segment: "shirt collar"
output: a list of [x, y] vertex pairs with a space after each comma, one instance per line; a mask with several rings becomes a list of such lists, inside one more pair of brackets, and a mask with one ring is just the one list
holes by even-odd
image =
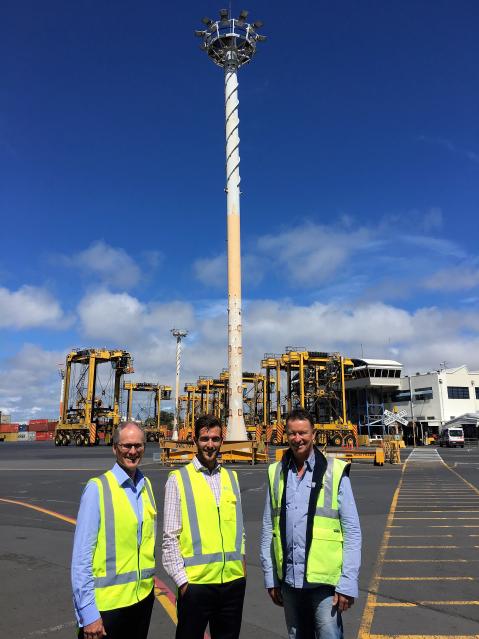
[[121, 466], [117, 462], [112, 469], [112, 472], [121, 487], [126, 484], [135, 485], [139, 490], [143, 485], [144, 481], [144, 477], [140, 469], [137, 467], [136, 476], [136, 485], [130, 477]]
[[211, 474], [218, 472], [221, 468], [220, 464], [217, 462], [215, 467], [214, 468], [210, 473], [209, 469], [202, 464], [196, 455], [193, 458], [192, 462], [196, 471]]
[[[309, 456], [308, 457], [305, 461], [306, 467], [307, 470], [312, 472], [314, 470], [315, 462], [315, 447], [313, 446]], [[291, 453], [289, 464], [290, 469], [296, 470], [296, 466], [294, 457]]]

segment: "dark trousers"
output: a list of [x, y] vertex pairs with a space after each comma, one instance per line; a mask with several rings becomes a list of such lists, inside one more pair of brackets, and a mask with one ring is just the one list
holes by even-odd
[[[99, 611], [107, 634], [107, 639], [147, 639], [154, 600], [154, 590], [144, 599], [130, 606], [107, 611]], [[84, 639], [84, 635], [83, 628], [79, 628], [78, 639]]]
[[176, 633], [176, 639], [202, 639], [208, 623], [211, 639], [238, 639], [240, 633], [243, 605], [245, 593], [246, 579], [241, 578], [231, 582], [220, 584], [189, 584], [184, 595], [178, 594], [177, 606], [178, 622]]

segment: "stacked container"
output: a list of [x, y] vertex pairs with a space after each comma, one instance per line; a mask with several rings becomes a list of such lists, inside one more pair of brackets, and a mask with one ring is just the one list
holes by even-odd
[[18, 437], [19, 425], [18, 423], [2, 423], [0, 426], [0, 433], [5, 435], [5, 441], [17, 441]]

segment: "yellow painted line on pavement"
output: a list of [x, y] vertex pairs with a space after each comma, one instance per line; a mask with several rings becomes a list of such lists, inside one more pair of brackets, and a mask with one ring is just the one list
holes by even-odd
[[402, 468], [398, 486], [394, 494], [387, 519], [385, 530], [379, 549], [375, 566], [374, 567], [373, 574], [368, 587], [368, 596], [365, 605], [358, 633], [358, 639], [371, 639], [370, 631], [372, 626], [375, 610], [375, 604], [377, 601], [377, 593], [379, 588], [380, 576], [386, 553], [390, 535], [389, 528], [391, 527], [397, 505], [400, 490], [403, 483], [406, 464], [404, 464]]
[[[411, 535], [395, 534], [391, 534], [390, 537], [399, 538], [419, 538], [424, 539], [425, 535], [416, 535], [418, 534]], [[428, 535], [428, 538], [435, 537], [435, 538], [439, 537], [444, 538], [444, 537], [451, 538], [454, 536], [451, 534], [431, 534], [433, 535]]]
[[397, 510], [397, 513], [410, 513], [408, 514], [417, 513], [479, 513], [479, 509], [463, 510], [452, 509], [448, 510], [426, 510], [417, 506], [417, 510]]
[[0, 502], [8, 503], [21, 506], [43, 513], [54, 517], [62, 520], [73, 525], [77, 524], [76, 523], [76, 519], [63, 515], [54, 511], [49, 510], [26, 502], [4, 498], [0, 498]]
[[415, 563], [413, 564], [420, 563], [463, 563], [478, 562], [479, 559], [384, 559], [385, 563]]
[[172, 601], [172, 593], [164, 583], [155, 577], [154, 584], [154, 590], [155, 596], [159, 602], [163, 607], [175, 625], [177, 625], [177, 615], [176, 606], [174, 602], [174, 597]]
[[479, 528], [479, 525], [451, 525], [442, 525], [432, 524], [425, 527], [442, 528]]
[[462, 481], [471, 489], [478, 495], [479, 495], [479, 489], [463, 477], [456, 471], [454, 470], [450, 467], [446, 465], [446, 468], [455, 475]]
[[442, 548], [445, 549], [459, 548], [459, 546], [457, 545], [389, 545], [388, 548], [414, 549]]
[[467, 576], [448, 577], [444, 576], [412, 577], [384, 577], [382, 576], [378, 579], [388, 581], [473, 581], [477, 579], [475, 577]]
[[[425, 521], [432, 520], [451, 520], [451, 517], [395, 517], [395, 520], [427, 520]], [[456, 520], [474, 520], [479, 519], [479, 517], [457, 517], [453, 519]]]
[[[169, 589], [163, 583], [156, 579], [155, 588], [155, 595], [159, 602], [176, 625], [176, 609], [171, 602], [171, 598], [174, 597]], [[14, 504], [40, 512], [74, 525], [76, 525], [76, 519], [51, 510], [36, 506], [26, 502], [4, 498], [0, 498], [0, 502]], [[157, 596], [157, 587], [161, 585], [159, 594], [162, 596]]]
[[405, 607], [428, 606], [433, 605], [437, 606], [444, 605], [472, 605], [476, 606], [479, 605], [479, 601], [445, 601], [423, 600], [424, 601], [412, 602], [377, 602], [375, 607]]
[[418, 635], [420, 634], [412, 635], [406, 635], [396, 634], [392, 635], [382, 634], [370, 634], [367, 639], [479, 639], [479, 634], [469, 635]]

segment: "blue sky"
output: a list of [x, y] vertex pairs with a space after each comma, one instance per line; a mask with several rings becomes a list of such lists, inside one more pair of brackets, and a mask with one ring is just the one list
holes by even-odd
[[[268, 41], [260, 45], [254, 62], [240, 71], [240, 111], [245, 368], [258, 370], [263, 352], [281, 352], [288, 345], [401, 360], [409, 371], [437, 368], [442, 361], [479, 368], [479, 261], [477, 249], [477, 218], [479, 199], [479, 87], [477, 23], [479, 8], [476, 2], [300, 2], [294, 3], [250, 2], [250, 18], [263, 20]], [[174, 344], [168, 330], [177, 324], [190, 330], [184, 353], [184, 379], [217, 372], [226, 365], [223, 74], [200, 50], [193, 32], [203, 15], [217, 16], [219, 4], [190, 2], [164, 8], [153, 2], [21, 2], [4, 2], [0, 42], [2, 69], [0, 88], [0, 407], [18, 419], [55, 415], [58, 397], [57, 365], [73, 346], [109, 346], [131, 350], [139, 378], [174, 385]], [[244, 7], [233, 2], [234, 14]]]

